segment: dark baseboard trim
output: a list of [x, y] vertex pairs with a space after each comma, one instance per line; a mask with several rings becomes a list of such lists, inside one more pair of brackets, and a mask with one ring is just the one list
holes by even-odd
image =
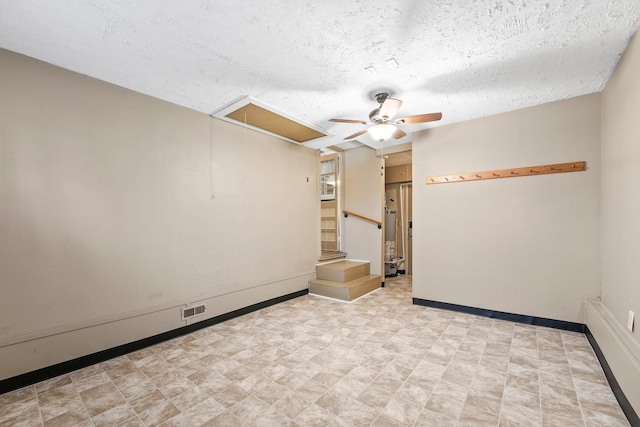
[[26, 373], [0, 381], [0, 394], [2, 394], [77, 370], [95, 364], [155, 345], [160, 343], [246, 314], [292, 299], [308, 294], [308, 289], [305, 289], [258, 303], [189, 325], [149, 337], [91, 354]]
[[436, 301], [413, 298], [413, 304], [423, 306], [453, 311], [514, 322], [565, 330], [575, 332], [584, 333], [594, 350], [612, 390], [624, 413], [632, 427], [640, 427], [640, 419], [623, 392], [618, 383], [594, 337], [585, 324], [536, 317], [490, 310]]
[[609, 384], [616, 398], [629, 422], [632, 427], [640, 427], [640, 418], [626, 397], [615, 377], [606, 359], [595, 339], [588, 327], [585, 326], [585, 334], [595, 353], [602, 367]]
[[403, 275], [406, 274], [406, 270], [397, 270], [397, 274], [399, 275]]
[[537, 326], [547, 327], [575, 332], [584, 333], [586, 326], [583, 324], [559, 320], [550, 319], [498, 311], [473, 307], [443, 302], [413, 298], [413, 304], [418, 305], [475, 315], [485, 317], [492, 318], [526, 324]]

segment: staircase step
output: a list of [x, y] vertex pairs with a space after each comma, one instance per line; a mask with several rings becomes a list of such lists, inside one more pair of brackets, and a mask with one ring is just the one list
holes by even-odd
[[309, 281], [309, 293], [346, 301], [351, 301], [376, 289], [381, 286], [381, 276], [377, 275], [367, 275], [347, 282], [341, 282], [319, 279]]
[[345, 283], [370, 274], [370, 265], [368, 261], [361, 261], [344, 260], [318, 265], [316, 267], [316, 275], [317, 279], [322, 280]]
[[345, 258], [347, 254], [345, 252], [328, 250], [323, 250], [321, 255], [318, 260], [322, 262], [322, 261], [326, 261], [338, 259], [343, 259]]

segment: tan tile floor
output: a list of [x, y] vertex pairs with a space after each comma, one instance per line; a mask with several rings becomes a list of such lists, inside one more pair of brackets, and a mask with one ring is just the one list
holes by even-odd
[[349, 304], [312, 296], [297, 298], [171, 341], [0, 396], [0, 426], [346, 426], [629, 426], [611, 391], [589, 343], [583, 334], [530, 326], [412, 305], [410, 277], [387, 279], [387, 286]]

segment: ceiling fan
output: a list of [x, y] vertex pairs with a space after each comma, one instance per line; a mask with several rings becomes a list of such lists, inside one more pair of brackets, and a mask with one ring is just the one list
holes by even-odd
[[[392, 120], [399, 110], [402, 103], [402, 100], [390, 98], [388, 92], [382, 92], [375, 95], [375, 100], [379, 103], [379, 107], [371, 111], [369, 115], [369, 119], [373, 126], [355, 133], [344, 138], [344, 140], [350, 140], [368, 132], [377, 140], [381, 142], [391, 137], [398, 139], [408, 135], [402, 130], [398, 126], [406, 124], [417, 124], [440, 120], [442, 117], [442, 113], [435, 113], [421, 114], [409, 116]], [[328, 120], [332, 122], [356, 124], [368, 124], [368, 122], [360, 120], [342, 119], [334, 119]]]

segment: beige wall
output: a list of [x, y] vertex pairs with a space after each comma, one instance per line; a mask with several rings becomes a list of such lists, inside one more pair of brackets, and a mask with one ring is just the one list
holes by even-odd
[[[424, 131], [415, 136], [413, 146], [413, 267], [414, 297], [526, 315], [583, 323], [585, 300], [599, 295], [600, 147], [600, 96], [595, 94]], [[587, 162], [586, 172], [434, 185], [425, 185], [427, 176], [560, 163], [583, 160]]]
[[[343, 183], [344, 209], [370, 218], [379, 221], [383, 221], [384, 177], [381, 173], [382, 159], [376, 156], [376, 152], [369, 148], [363, 147], [346, 151], [342, 155], [344, 163], [344, 179]], [[384, 275], [382, 246], [383, 238], [383, 230], [379, 230], [375, 224], [351, 216], [345, 219], [342, 215], [343, 226], [342, 230], [343, 246], [343, 251], [347, 252], [347, 258], [370, 261], [370, 270], [372, 275]]]
[[[596, 302], [587, 323], [592, 330], [629, 400], [634, 406], [636, 412], [640, 414], [640, 284], [640, 179], [638, 172], [640, 164], [640, 121], [637, 116], [640, 109], [640, 36], [637, 32], [630, 42], [614, 73], [608, 82], [602, 94], [602, 281], [601, 302]], [[630, 310], [636, 313], [635, 329], [631, 333], [627, 328], [627, 317]]]
[[[602, 301], [620, 323], [626, 325], [628, 311], [632, 310], [640, 316], [640, 264], [638, 260], [640, 253], [640, 121], [638, 115], [640, 108], [640, 41], [637, 33], [629, 45], [625, 54], [602, 94], [602, 291]], [[633, 335], [636, 342], [640, 343], [640, 332], [636, 331]]]
[[199, 301], [208, 302], [208, 317], [307, 288], [319, 251], [318, 152], [213, 119], [206, 115], [80, 75], [0, 49], [0, 285], [0, 379], [185, 325], [180, 319], [180, 307]]

